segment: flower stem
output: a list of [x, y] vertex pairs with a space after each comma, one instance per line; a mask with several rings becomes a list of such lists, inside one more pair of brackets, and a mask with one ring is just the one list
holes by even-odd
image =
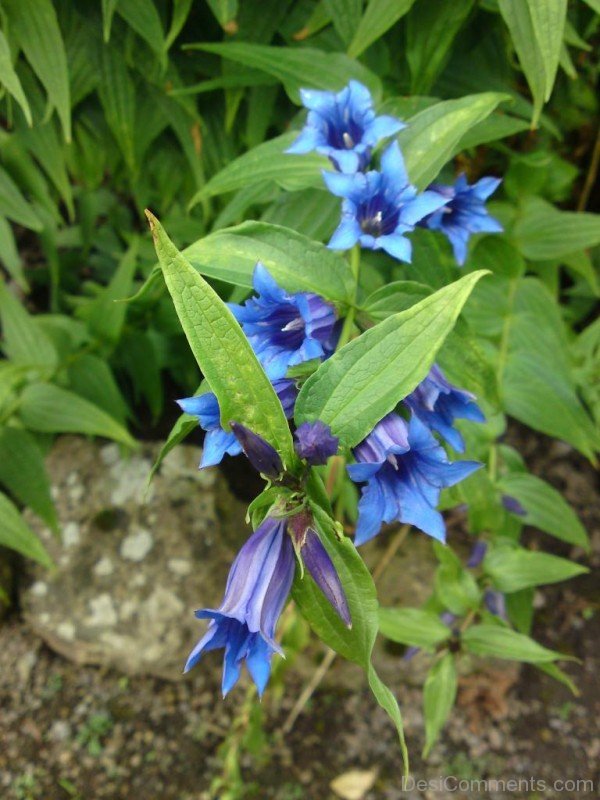
[[358, 286], [360, 270], [360, 246], [356, 245], [350, 252], [350, 265], [354, 281], [352, 303], [349, 308], [347, 313], [336, 349], [336, 351], [342, 348], [350, 339], [353, 333], [356, 310], [356, 302], [358, 291]]

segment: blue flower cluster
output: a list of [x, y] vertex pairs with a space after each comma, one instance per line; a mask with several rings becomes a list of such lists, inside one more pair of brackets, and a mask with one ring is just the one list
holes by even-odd
[[485, 208], [485, 201], [495, 190], [501, 181], [485, 177], [470, 187], [464, 175], [460, 175], [453, 187], [434, 184], [420, 194], [410, 182], [399, 145], [395, 140], [382, 152], [379, 170], [369, 169], [374, 149], [381, 141], [393, 136], [406, 126], [399, 120], [389, 116], [376, 116], [371, 95], [365, 86], [353, 80], [338, 93], [323, 91], [301, 90], [301, 99], [308, 112], [306, 124], [287, 152], [292, 153], [318, 152], [328, 157], [336, 171], [322, 173], [329, 191], [343, 199], [341, 221], [328, 244], [332, 249], [347, 250], [357, 244], [364, 248], [376, 250], [381, 249], [397, 259], [406, 262], [411, 262], [411, 242], [405, 237], [416, 225], [440, 231], [450, 240], [458, 265], [466, 261], [468, 239], [472, 233], [502, 231], [499, 221], [489, 216]]

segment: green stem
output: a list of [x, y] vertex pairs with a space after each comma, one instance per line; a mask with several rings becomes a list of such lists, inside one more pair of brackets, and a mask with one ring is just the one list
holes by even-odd
[[356, 310], [356, 302], [358, 291], [358, 285], [360, 270], [360, 246], [356, 245], [350, 252], [350, 264], [354, 282], [352, 302], [346, 315], [336, 350], [341, 349], [350, 339], [353, 333]]

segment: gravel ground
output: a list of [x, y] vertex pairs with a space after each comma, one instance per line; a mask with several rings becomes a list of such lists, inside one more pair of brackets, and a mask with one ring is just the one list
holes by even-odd
[[[580, 689], [578, 697], [531, 666], [518, 671], [501, 663], [486, 664], [461, 678], [457, 709], [426, 764], [418, 756], [423, 740], [420, 688], [415, 683], [414, 672], [390, 645], [378, 647], [377, 665], [398, 696], [404, 715], [414, 781], [429, 781], [402, 791], [400, 758], [395, 734], [385, 714], [377, 708], [358, 669], [337, 661], [289, 735], [281, 735], [281, 725], [322, 652], [316, 644], [290, 668], [281, 686], [275, 686], [260, 708], [267, 736], [261, 748], [261, 733], [256, 733], [241, 760], [241, 777], [249, 798], [287, 800], [326, 800], [340, 796], [379, 800], [407, 798], [516, 797], [598, 797], [600, 753], [598, 674], [600, 624], [598, 586], [593, 573], [561, 586], [548, 587], [539, 595], [535, 635], [542, 643], [576, 656], [581, 663], [569, 662], [565, 668]], [[199, 800], [230, 797], [224, 787], [209, 792], [212, 781], [222, 773], [224, 754], [219, 748], [225, 732], [235, 730], [245, 712], [243, 688], [221, 701], [218, 690], [218, 658], [207, 657], [205, 667], [176, 684], [144, 677], [126, 678], [114, 671], [73, 665], [52, 652], [25, 627], [16, 610], [0, 624], [0, 797], [4, 800], [102, 800]], [[518, 443], [530, 467], [564, 491], [593, 535], [594, 549], [591, 565], [596, 567], [600, 548], [600, 515], [596, 473], [581, 459], [559, 444], [528, 438]], [[572, 550], [557, 542], [552, 551], [567, 556]], [[498, 786], [478, 784], [480, 780], [498, 781]], [[335, 786], [338, 794], [331, 789], [331, 781], [345, 775]]]

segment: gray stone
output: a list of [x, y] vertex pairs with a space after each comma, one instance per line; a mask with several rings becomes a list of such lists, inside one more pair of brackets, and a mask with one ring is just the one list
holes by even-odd
[[68, 435], [58, 439], [47, 461], [62, 532], [62, 542], [30, 514], [27, 521], [37, 531], [58, 566], [53, 572], [30, 564], [29, 582], [21, 589], [21, 601], [26, 621], [52, 648], [75, 662], [107, 665], [131, 674], [151, 674], [170, 679], [179, 679], [186, 657], [205, 628], [192, 614], [200, 606], [214, 607], [220, 602], [230, 564], [249, 531], [244, 521], [245, 506], [233, 498], [218, 470], [198, 471], [200, 449], [182, 445], [170, 453], [147, 491], [148, 475], [160, 446], [145, 444], [134, 455], [123, 454], [117, 445], [96, 443]]

